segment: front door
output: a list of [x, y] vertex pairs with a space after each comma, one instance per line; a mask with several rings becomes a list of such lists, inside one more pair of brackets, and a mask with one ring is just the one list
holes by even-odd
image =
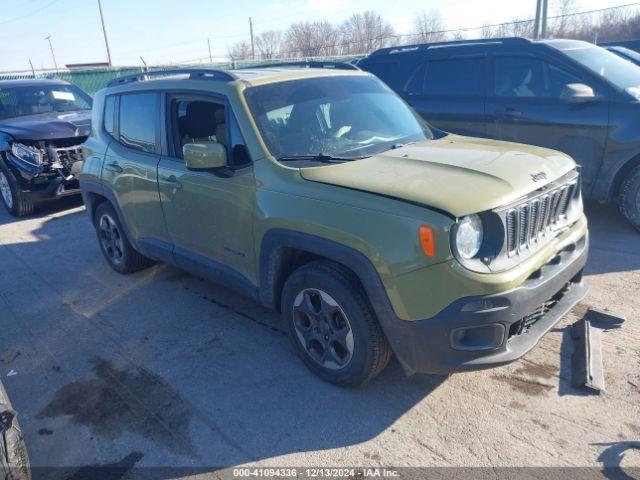
[[[241, 276], [253, 283], [256, 277], [253, 232], [253, 219], [255, 200], [255, 184], [251, 162], [243, 155], [237, 155], [238, 151], [246, 151], [237, 123], [224, 98], [175, 94], [166, 95], [167, 135], [170, 154], [161, 158], [158, 169], [159, 192], [169, 234], [174, 247], [174, 257], [177, 264], [191, 271], [224, 280], [218, 273], [229, 274], [233, 277]], [[182, 155], [183, 144], [216, 141], [227, 147], [228, 167], [217, 171], [193, 171], [186, 168]]]
[[[605, 91], [591, 80], [583, 78], [580, 73], [543, 59], [524, 56], [495, 56], [493, 64], [492, 84], [487, 102], [487, 112], [492, 118], [487, 131], [489, 137], [499, 139], [551, 148], [567, 153], [581, 165], [585, 192], [594, 180], [603, 157], [608, 127], [608, 104]], [[593, 100], [576, 103], [565, 97], [567, 86], [572, 84], [582, 84], [592, 88], [596, 96]]]

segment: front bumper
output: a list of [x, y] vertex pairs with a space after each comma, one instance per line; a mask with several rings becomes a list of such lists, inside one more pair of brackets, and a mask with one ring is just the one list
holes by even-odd
[[410, 321], [397, 318], [384, 320], [383, 327], [397, 357], [408, 373], [449, 373], [489, 368], [506, 364], [516, 360], [531, 350], [546, 333], [576, 304], [586, 296], [587, 288], [582, 281], [582, 272], [588, 256], [588, 233], [576, 242], [567, 246], [515, 289], [497, 294], [466, 297], [456, 300], [435, 316], [426, 320]]

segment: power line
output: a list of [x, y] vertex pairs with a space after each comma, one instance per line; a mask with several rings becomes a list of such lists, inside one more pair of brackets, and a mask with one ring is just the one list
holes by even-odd
[[11, 23], [27, 18], [28, 18], [36, 14], [58, 2], [60, 0], [51, 0], [50, 2], [45, 5], [38, 8], [30, 12], [25, 14], [8, 20], [4, 20], [0, 22], [0, 25]]

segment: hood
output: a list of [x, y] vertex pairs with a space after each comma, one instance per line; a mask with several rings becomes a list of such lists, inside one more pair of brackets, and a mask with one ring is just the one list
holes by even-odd
[[0, 132], [4, 132], [10, 135], [17, 140], [50, 140], [63, 138], [84, 137], [88, 136], [90, 132], [91, 120], [91, 110], [71, 112], [51, 112], [5, 119], [0, 119]]
[[575, 164], [571, 158], [559, 152], [543, 148], [506, 142], [448, 135], [440, 139], [412, 144], [364, 159], [336, 165], [301, 169], [300, 174], [305, 179], [402, 199], [439, 209], [458, 217], [491, 209], [508, 204], [557, 179], [575, 168]]

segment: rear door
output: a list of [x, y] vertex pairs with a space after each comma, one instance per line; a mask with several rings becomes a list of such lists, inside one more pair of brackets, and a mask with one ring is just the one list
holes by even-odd
[[484, 54], [450, 58], [433, 58], [419, 65], [409, 78], [402, 95], [409, 104], [424, 118], [435, 127], [448, 132], [473, 136], [486, 136], [485, 99], [487, 62]]
[[[488, 137], [557, 149], [567, 153], [583, 166], [583, 178], [586, 191], [594, 179], [603, 157], [608, 127], [608, 105], [606, 88], [568, 65], [559, 64], [551, 59], [525, 55], [499, 55], [493, 57], [490, 92], [487, 102], [487, 113], [492, 117], [487, 130]], [[584, 103], [574, 103], [562, 98], [562, 93], [568, 84], [584, 84], [592, 88], [598, 98]]]
[[160, 159], [159, 130], [159, 95], [153, 91], [118, 95], [114, 98], [116, 115], [111, 128], [113, 140], [109, 144], [102, 170], [102, 181], [114, 194], [130, 233], [136, 242], [157, 241], [167, 241], [167, 234], [159, 198], [157, 182], [157, 166]]

